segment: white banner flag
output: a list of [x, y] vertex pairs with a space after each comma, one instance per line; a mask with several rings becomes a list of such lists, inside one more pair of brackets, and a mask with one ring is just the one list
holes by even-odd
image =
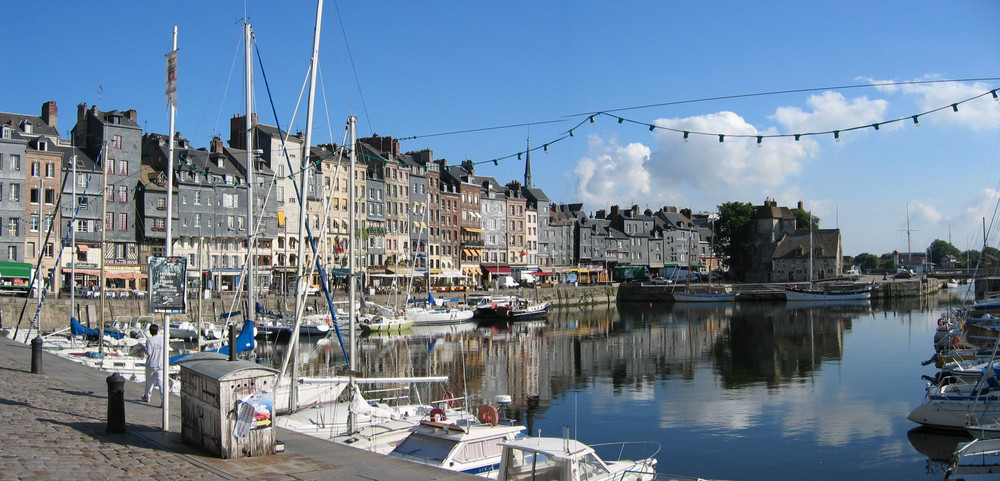
[[166, 55], [166, 88], [165, 95], [168, 109], [171, 104], [175, 107], [177, 106], [177, 50], [174, 50]]

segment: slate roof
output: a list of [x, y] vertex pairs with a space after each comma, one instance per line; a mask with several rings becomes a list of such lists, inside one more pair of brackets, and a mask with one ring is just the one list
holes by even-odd
[[21, 128], [20, 126], [22, 121], [29, 121], [33, 126], [33, 132], [29, 136], [43, 135], [59, 139], [59, 134], [57, 130], [51, 127], [38, 116], [4, 112], [0, 112], [0, 124], [6, 124], [9, 122], [17, 132], [21, 133]]
[[[809, 231], [795, 231], [784, 236], [777, 244], [772, 257], [776, 259], [783, 258], [809, 258], [810, 236]], [[812, 231], [812, 244], [814, 251], [814, 257], [834, 257], [838, 256], [837, 247], [840, 234], [839, 229], [820, 229]]]

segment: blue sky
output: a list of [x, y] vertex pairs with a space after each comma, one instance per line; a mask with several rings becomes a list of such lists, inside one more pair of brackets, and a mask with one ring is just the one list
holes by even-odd
[[[654, 209], [667, 204], [703, 212], [729, 200], [760, 204], [766, 197], [792, 207], [800, 200], [829, 228], [842, 228], [845, 255], [907, 250], [907, 210], [912, 250], [922, 250], [939, 237], [964, 250], [982, 246], [982, 219], [992, 222], [1000, 185], [1000, 104], [990, 96], [948, 107], [1000, 87], [996, 80], [873, 86], [877, 83], [999, 78], [1000, 5], [985, 1], [703, 2], [524, 2], [325, 2], [314, 141], [342, 143], [346, 116], [358, 115], [359, 134], [401, 137], [403, 150], [431, 149], [454, 165], [466, 159], [478, 162], [477, 172], [505, 181], [523, 179], [524, 163], [515, 157], [531, 139], [533, 182], [559, 203], [583, 202], [588, 213], [615, 204]], [[168, 117], [163, 99], [164, 64], [173, 25], [179, 28], [179, 105], [176, 128], [196, 146], [206, 146], [214, 133], [228, 139], [229, 117], [243, 110], [241, 21], [248, 11], [280, 124], [304, 130], [304, 99], [293, 119], [309, 63], [316, 2], [176, 1], [166, 2], [55, 2], [44, 8], [22, 2], [6, 3], [3, 25], [8, 41], [0, 77], [0, 111], [37, 114], [43, 101], [55, 100], [60, 108], [60, 131], [67, 136], [79, 103], [121, 110], [136, 108], [145, 130], [166, 133]], [[254, 102], [263, 123], [276, 124], [258, 68]], [[843, 130], [840, 143], [830, 135], [766, 139], [759, 149], [754, 136]], [[908, 121], [857, 130], [851, 128], [922, 113], [942, 107], [949, 108]], [[688, 102], [692, 100], [802, 89], [814, 91]], [[683, 142], [681, 133], [649, 126], [708, 133]]]

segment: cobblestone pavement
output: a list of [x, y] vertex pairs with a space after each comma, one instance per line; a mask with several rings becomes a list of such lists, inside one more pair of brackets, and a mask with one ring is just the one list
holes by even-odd
[[165, 451], [140, 434], [161, 436], [157, 426], [144, 425], [142, 419], [130, 420], [126, 434], [107, 434], [107, 401], [105, 395], [80, 391], [46, 375], [31, 374], [30, 368], [4, 356], [0, 356], [0, 427], [0, 438], [4, 446], [0, 450], [0, 480], [73, 479], [142, 480], [205, 480], [230, 479], [225, 474], [199, 465], [184, 454]]
[[250, 479], [266, 481], [293, 480], [346, 480], [424, 481], [476, 479], [470, 475], [448, 471], [362, 451], [281, 429], [277, 432], [286, 448], [285, 453], [253, 458], [222, 459], [182, 443], [180, 431], [181, 400], [177, 395], [171, 398], [170, 432], [162, 432], [162, 408], [138, 401], [143, 392], [142, 385], [130, 382], [125, 384], [126, 434], [107, 434], [107, 374], [48, 353], [43, 353], [43, 374], [30, 373], [31, 351], [29, 346], [0, 337], [0, 480], [191, 480]]

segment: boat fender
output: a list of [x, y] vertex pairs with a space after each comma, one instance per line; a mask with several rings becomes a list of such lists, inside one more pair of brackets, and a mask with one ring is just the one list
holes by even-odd
[[959, 344], [960, 340], [960, 336], [957, 336], [957, 335], [953, 337], [951, 341], [952, 346], [956, 346]]
[[433, 408], [429, 414], [432, 422], [437, 422], [437, 416], [440, 415], [441, 417], [441, 421], [446, 421], [447, 419], [446, 415], [444, 410], [440, 408]]
[[330, 325], [331, 321], [331, 319], [332, 318], [328, 317], [326, 319], [326, 324], [329, 325]]
[[484, 404], [478, 408], [477, 418], [481, 423], [496, 426], [499, 422], [499, 414], [497, 408], [489, 404]]
[[362, 320], [363, 324], [370, 324], [370, 319], [366, 318]]

